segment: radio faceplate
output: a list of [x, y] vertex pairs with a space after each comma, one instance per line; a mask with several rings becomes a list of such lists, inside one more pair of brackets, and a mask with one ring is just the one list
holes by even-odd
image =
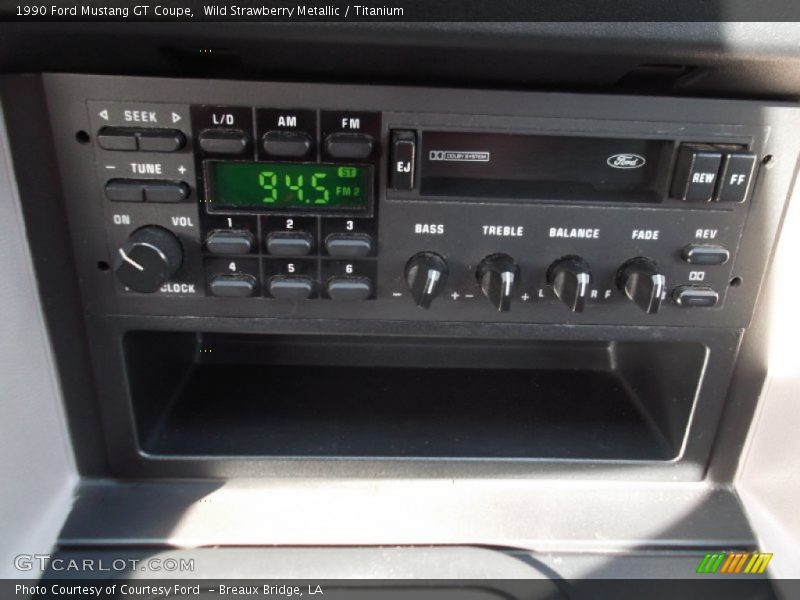
[[[794, 152], [779, 159], [794, 162], [797, 150], [797, 109], [746, 102], [614, 97], [320, 85], [157, 81], [145, 87], [124, 79], [109, 88], [102, 78], [52, 76], [47, 83], [56, 131], [72, 131], [61, 143], [65, 190], [86, 282], [89, 309], [119, 314], [641, 325], [693, 325], [743, 327], [749, 320], [777, 226], [775, 205], [783, 205], [791, 183], [791, 168], [775, 169], [769, 139]], [[75, 131], [89, 133], [88, 149], [74, 143]], [[170, 257], [172, 241], [160, 248], [161, 239], [179, 241], [180, 257]]]

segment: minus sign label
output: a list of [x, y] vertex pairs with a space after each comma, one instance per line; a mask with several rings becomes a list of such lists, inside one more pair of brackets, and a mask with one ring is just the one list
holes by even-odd
[[108, 169], [114, 169], [117, 168], [113, 165], [106, 165], [105, 168]]
[[474, 298], [474, 294], [467, 294], [466, 293], [465, 298]]

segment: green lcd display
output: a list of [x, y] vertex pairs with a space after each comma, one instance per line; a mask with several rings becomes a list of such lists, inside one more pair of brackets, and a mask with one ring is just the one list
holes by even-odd
[[219, 207], [289, 212], [310, 210], [363, 211], [369, 208], [372, 185], [372, 172], [369, 166], [309, 163], [284, 163], [208, 161], [207, 166], [209, 189], [207, 200], [212, 209]]

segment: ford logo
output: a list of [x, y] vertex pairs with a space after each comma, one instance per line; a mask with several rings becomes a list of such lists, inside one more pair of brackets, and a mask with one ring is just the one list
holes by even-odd
[[611, 167], [619, 169], [632, 169], [639, 168], [645, 165], [646, 161], [645, 158], [637, 154], [621, 153], [609, 157], [607, 160], [607, 164]]

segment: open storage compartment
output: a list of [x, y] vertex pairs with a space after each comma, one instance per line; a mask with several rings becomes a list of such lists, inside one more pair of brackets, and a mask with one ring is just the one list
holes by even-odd
[[668, 461], [679, 456], [708, 353], [702, 344], [683, 342], [571, 342], [302, 335], [233, 335], [137, 331], [127, 333], [123, 341], [139, 446], [150, 455], [171, 456], [358, 457], [628, 460]]

